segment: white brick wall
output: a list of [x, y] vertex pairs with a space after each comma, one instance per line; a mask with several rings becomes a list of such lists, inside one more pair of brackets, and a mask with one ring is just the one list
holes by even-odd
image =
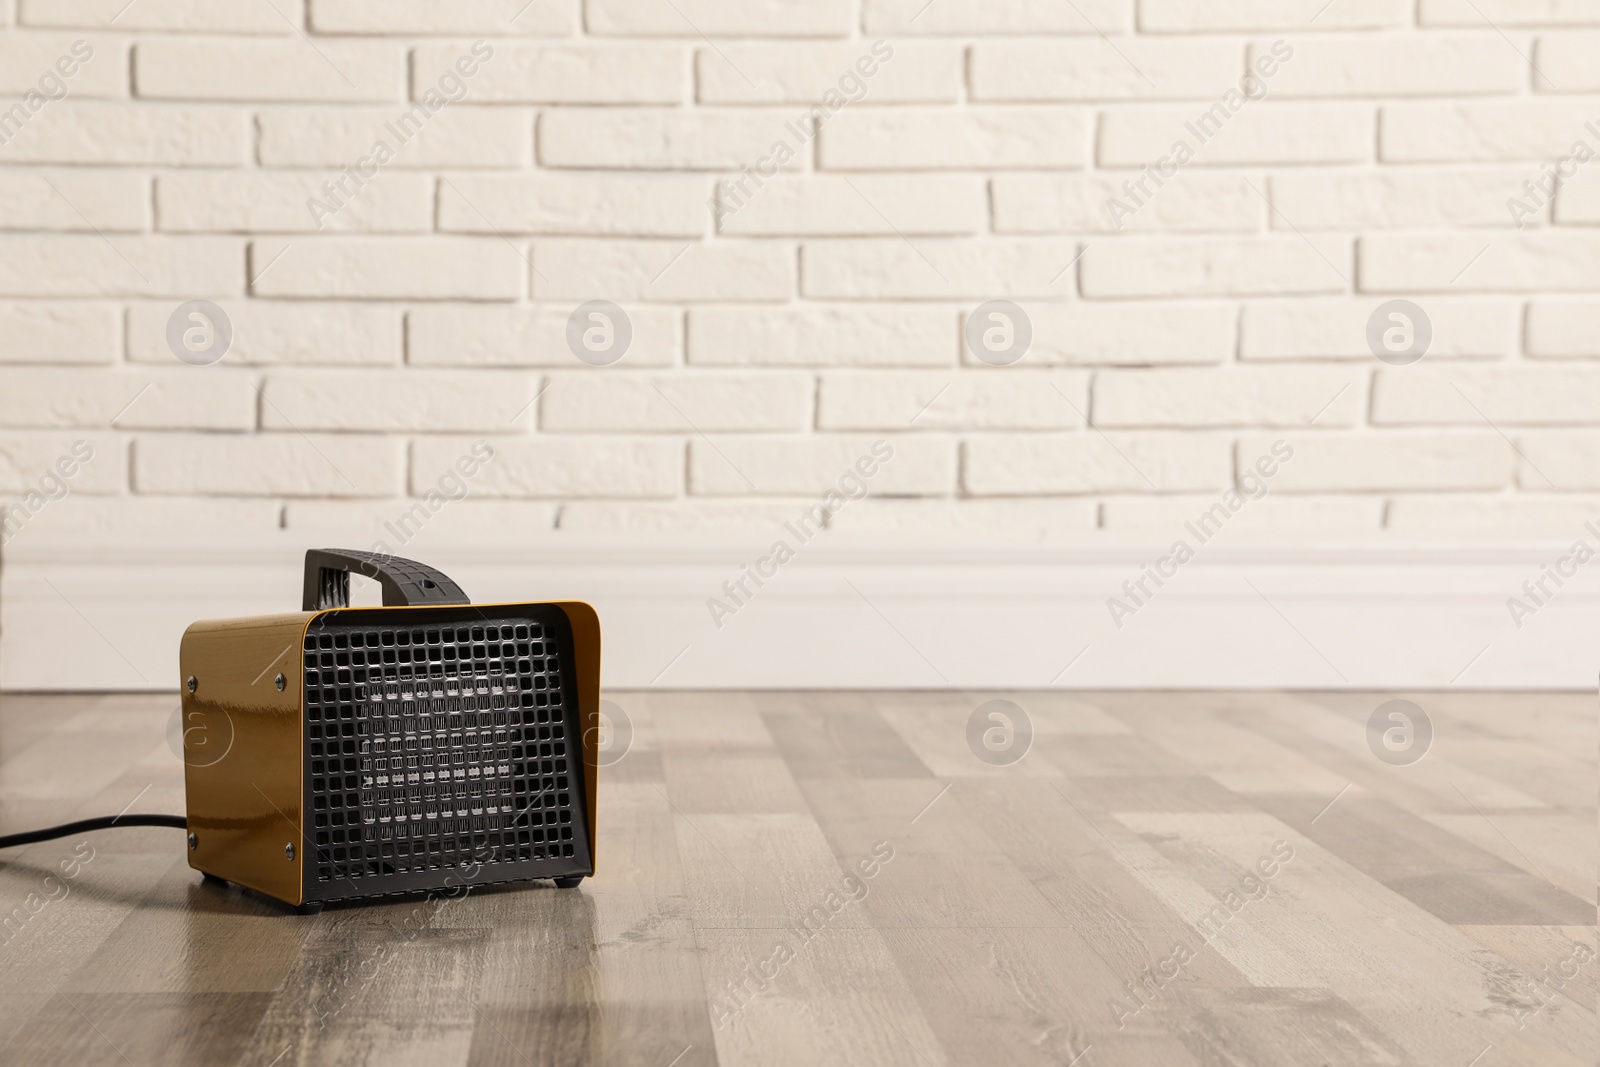
[[327, 238], [256, 240], [249, 245], [252, 295], [304, 299], [410, 299], [515, 300], [526, 291], [525, 252], [516, 245], [489, 239], [443, 237], [386, 240]]
[[[836, 86], [842, 74], [860, 63], [863, 49], [856, 43], [835, 42], [763, 44], [724, 43], [715, 51], [701, 48], [696, 54], [697, 98], [702, 104], [814, 104]], [[871, 76], [870, 95], [874, 103], [957, 103], [962, 95], [965, 48], [958, 42], [896, 44], [892, 62], [881, 64]]]
[[[1165, 538], [1281, 437], [1296, 453], [1238, 529], [1258, 540], [1564, 536], [1600, 495], [1600, 161], [1563, 164], [1579, 143], [1600, 156], [1600, 7], [1592, 0], [724, 0], [274, 0], [0, 0], [0, 494], [20, 495], [77, 439], [97, 450], [76, 481], [85, 538], [229, 537], [270, 526], [364, 540], [481, 438], [496, 449], [439, 536], [492, 540], [544, 529], [639, 537], [760, 530], [809, 506], [882, 437], [896, 452], [835, 526], [877, 537]], [[190, 299], [219, 304], [232, 328], [232, 348], [212, 367], [180, 363], [167, 339], [174, 310]], [[1424, 309], [1432, 342], [1421, 364], [1387, 365], [1369, 347], [1369, 319], [1397, 297]], [[991, 366], [966, 344], [967, 317], [992, 300], [1021, 305], [1032, 343], [1010, 366]], [[621, 305], [632, 341], [620, 362], [580, 358], [569, 346], [574, 311], [588, 300]], [[74, 529], [68, 504], [18, 537]], [[80, 41], [93, 55], [50, 86]]]
[[931, 7], [922, 0], [862, 0], [863, 25], [868, 34], [997, 35], [1046, 33], [1053, 34], [1093, 34], [1097, 27], [1108, 33], [1131, 28], [1133, 0], [1082, 0], [1067, 6], [1052, 0], [954, 0]]
[[54, 67], [60, 57], [73, 55], [73, 46], [78, 44], [80, 63], [68, 62], [58, 73], [64, 74], [76, 66], [69, 83], [72, 94], [80, 98], [99, 97], [122, 97], [127, 95], [128, 77], [127, 48], [121, 40], [96, 34], [40, 33], [27, 35], [12, 34], [0, 39], [0, 92], [8, 96], [20, 96], [35, 87], [41, 73]]
[[574, 234], [655, 237], [699, 237], [707, 231], [709, 214], [705, 205], [711, 190], [710, 180], [692, 176], [660, 175], [639, 176], [468, 174], [446, 178], [438, 184], [438, 224], [440, 230], [479, 234]]
[[22, 230], [138, 232], [150, 229], [149, 184], [142, 175], [125, 172], [100, 172], [53, 169], [48, 171], [0, 173], [0, 228]]
[[[256, 155], [264, 168], [353, 167], [385, 132], [383, 127], [409, 110], [398, 103], [389, 107], [315, 108], [276, 108], [256, 113]], [[526, 165], [532, 156], [532, 115], [512, 109], [459, 106], [442, 109], [405, 144], [396, 146], [395, 157], [388, 166], [390, 170], [480, 168], [513, 169]]]
[[659, 432], [672, 433], [726, 431], [802, 432], [811, 425], [813, 384], [809, 376], [791, 373], [706, 373], [691, 374], [668, 373], [622, 376], [563, 374], [552, 376], [543, 392], [540, 427], [551, 432]]
[[511, 36], [516, 35], [566, 37], [576, 33], [581, 23], [580, 0], [543, 0], [523, 11], [523, 0], [458, 0], [445, 9], [429, 0], [309, 0], [309, 27], [319, 34], [384, 35], [390, 34]]
[[841, 113], [819, 133], [819, 166], [837, 170], [1019, 169], [1081, 168], [1088, 158], [1090, 115], [1081, 109], [1025, 106], [933, 110], [917, 108], [876, 109], [864, 108]]
[[1084, 428], [1089, 375], [1073, 371], [997, 370], [987, 369], [951, 375], [945, 372], [867, 371], [826, 372], [822, 377], [817, 416], [818, 428], [831, 431], [872, 430], [890, 432], [911, 427], [920, 430], [1060, 430]]
[[1141, 0], [1139, 11], [1139, 28], [1148, 33], [1208, 33], [1230, 31], [1330, 31], [1350, 29], [1394, 29], [1410, 24], [1414, 0], [1343, 0], [1331, 6], [1324, 0], [1234, 0], [1226, 4], [1211, 3], [1206, 0]]
[[404, 49], [385, 42], [367, 43], [327, 42], [311, 50], [297, 41], [244, 40], [215, 37], [153, 37], [139, 41], [134, 50], [134, 92], [142, 98], [184, 100], [376, 102], [394, 99], [404, 88]]
[[[1101, 115], [1097, 162], [1102, 166], [1142, 167], [1171, 152], [1175, 141], [1186, 136], [1196, 155], [1191, 166], [1276, 165], [1362, 163], [1372, 158], [1374, 108], [1362, 105], [1316, 102], [1278, 102], [1272, 99], [1245, 107], [1203, 143], [1186, 128], [1215, 105], [1221, 94], [1179, 105], [1167, 104], [1107, 109]], [[1238, 71], [1242, 77], [1242, 58]]]
[[120, 310], [115, 305], [68, 302], [33, 303], [8, 301], [0, 304], [0, 335], [8, 340], [0, 349], [0, 363], [107, 364], [118, 361], [123, 348]]
[[218, 238], [120, 237], [116, 243], [100, 235], [81, 234], [63, 235], [0, 235], [0, 290], [8, 296], [71, 297], [94, 296], [138, 296], [184, 298], [196, 295], [234, 295], [242, 292], [244, 280], [242, 245], [238, 241]]
[[279, 233], [330, 231], [425, 233], [433, 229], [434, 182], [424, 175], [404, 172], [383, 175], [368, 184], [347, 209], [320, 222], [305, 206], [307, 199], [324, 197], [323, 186], [341, 177], [334, 171], [301, 171], [276, 173], [195, 171], [160, 176], [155, 185], [155, 212], [159, 231], [186, 233], [250, 232]]
[[[686, 101], [689, 80], [687, 55], [683, 47], [667, 45], [579, 47], [506, 43], [495, 48], [493, 56], [471, 80], [471, 98], [478, 103], [567, 104], [678, 104]], [[438, 74], [472, 52], [469, 45], [419, 47], [414, 54], [414, 99], [422, 88], [435, 83]]]
[[1238, 77], [1241, 54], [1237, 40], [1205, 38], [1194, 39], [1152, 38], [1129, 41], [1119, 50], [1106, 47], [1098, 38], [1045, 41], [980, 43], [971, 48], [971, 89], [974, 100], [1014, 102], [1197, 98], [1222, 95]]

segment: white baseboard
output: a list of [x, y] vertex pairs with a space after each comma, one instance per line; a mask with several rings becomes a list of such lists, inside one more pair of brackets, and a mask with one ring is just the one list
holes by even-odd
[[[614, 688], [1042, 688], [1593, 689], [1600, 664], [1600, 566], [1581, 571], [1518, 628], [1505, 603], [1561, 553], [1560, 547], [1391, 547], [1368, 545], [1306, 549], [1208, 548], [1117, 628], [1106, 601], [1160, 552], [1101, 548], [897, 548], [836, 544], [809, 546], [717, 628], [705, 603], [758, 554], [749, 546], [652, 547], [566, 543], [559, 538], [516, 549], [441, 547], [423, 557], [455, 578], [477, 602], [582, 598], [597, 606], [605, 629], [604, 684]], [[301, 545], [117, 553], [58, 545], [8, 554], [0, 571], [0, 688], [11, 690], [174, 689], [178, 638], [192, 620], [299, 609]]]

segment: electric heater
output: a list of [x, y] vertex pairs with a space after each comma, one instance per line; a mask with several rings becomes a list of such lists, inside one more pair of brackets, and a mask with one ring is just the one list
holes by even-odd
[[[539, 879], [570, 889], [594, 871], [600, 632], [595, 610], [580, 601], [473, 605], [454, 582], [434, 568], [392, 556], [349, 550], [307, 551], [302, 609], [299, 613], [198, 622], [185, 631], [180, 652], [189, 863], [210, 878], [236, 883], [311, 912], [327, 903]], [[349, 607], [350, 572], [377, 579], [383, 590], [383, 607]]]

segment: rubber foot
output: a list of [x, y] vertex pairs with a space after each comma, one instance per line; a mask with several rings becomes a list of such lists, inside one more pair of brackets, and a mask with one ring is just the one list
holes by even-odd
[[559, 877], [554, 879], [554, 884], [556, 888], [565, 889], [577, 888], [585, 876], [579, 875], [572, 876]]
[[322, 913], [325, 904], [318, 902], [300, 904], [295, 909], [296, 913], [300, 915], [316, 915]]

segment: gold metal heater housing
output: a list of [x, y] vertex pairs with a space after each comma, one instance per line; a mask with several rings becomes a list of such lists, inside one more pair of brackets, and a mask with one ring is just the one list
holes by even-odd
[[[308, 551], [302, 612], [194, 623], [179, 648], [190, 864], [211, 878], [233, 882], [307, 911], [327, 903], [545, 878], [569, 888], [594, 872], [599, 724], [600, 626], [595, 609], [579, 601], [472, 605], [454, 582], [428, 566], [386, 555], [346, 550]], [[349, 572], [376, 578], [383, 587], [383, 607], [349, 607]]]

